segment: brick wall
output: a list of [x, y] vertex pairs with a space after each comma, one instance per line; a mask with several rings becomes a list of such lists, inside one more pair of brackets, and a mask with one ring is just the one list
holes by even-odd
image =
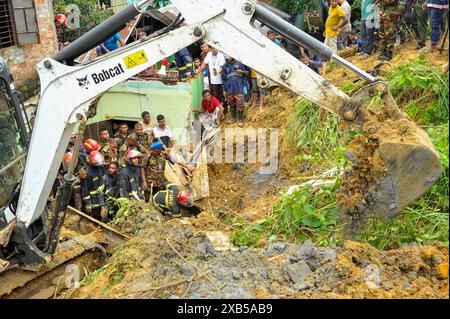
[[39, 86], [38, 75], [36, 69], [36, 64], [45, 58], [54, 55], [57, 51], [58, 47], [54, 22], [54, 16], [52, 2], [51, 0], [35, 0], [40, 39], [40, 43], [34, 44], [29, 44], [21, 46], [15, 46], [8, 48], [0, 49], [0, 54], [6, 61], [14, 77], [16, 87], [20, 89], [28, 97], [36, 93]]

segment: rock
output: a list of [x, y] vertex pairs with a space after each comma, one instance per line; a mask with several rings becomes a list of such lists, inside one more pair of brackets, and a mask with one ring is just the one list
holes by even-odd
[[413, 281], [417, 279], [418, 276], [417, 273], [418, 272], [412, 271], [407, 274], [409, 279]]
[[190, 228], [185, 228], [183, 232], [184, 236], [188, 239], [191, 239], [189, 238], [193, 237], [194, 233], [193, 232]]
[[213, 256], [217, 256], [217, 253], [214, 247], [211, 243], [208, 243], [206, 247], [206, 252], [211, 255]]
[[229, 273], [223, 266], [218, 267], [215, 271], [214, 271], [216, 275], [222, 279], [222, 278], [226, 278]]
[[410, 284], [408, 282], [404, 282], [403, 285], [403, 289], [409, 289], [410, 288]]
[[205, 255], [217, 256], [217, 253], [214, 248], [212, 244], [208, 242], [203, 242], [199, 244], [198, 243], [197, 248], [198, 252]]
[[275, 254], [280, 254], [284, 252], [288, 246], [288, 244], [284, 243], [273, 243], [269, 245], [266, 250], [266, 254], [270, 255]]
[[302, 281], [302, 282], [297, 283], [292, 286], [291, 285], [291, 289], [298, 291], [301, 291], [310, 289], [314, 288], [314, 284], [311, 283], [306, 281]]
[[261, 277], [265, 280], [270, 280], [270, 278], [269, 274], [265, 271], [264, 270], [261, 274]]
[[326, 249], [325, 251], [321, 251], [320, 253], [320, 257], [321, 257], [323, 263], [326, 262], [332, 261], [336, 260], [337, 256], [337, 254], [335, 250], [333, 249]]
[[298, 245], [298, 250], [297, 248], [296, 252], [291, 255], [290, 255], [289, 259], [292, 263], [296, 263], [303, 260], [310, 258], [314, 250], [314, 245], [311, 240], [306, 240], [302, 245]]
[[167, 298], [169, 299], [180, 299], [180, 297], [176, 295], [172, 295]]
[[248, 248], [247, 246], [240, 246], [239, 249], [240, 254], [241, 253], [249, 249]]
[[306, 263], [304, 261], [300, 261], [300, 262], [293, 264], [288, 265], [286, 268], [287, 274], [288, 274], [290, 279], [295, 283], [297, 283], [305, 280], [309, 276], [313, 275], [313, 273]]
[[233, 269], [231, 273], [233, 278], [233, 279], [238, 280], [240, 280], [242, 278], [242, 274], [240, 272], [235, 269], [234, 270]]
[[190, 267], [186, 265], [182, 265], [180, 268], [180, 273], [185, 276], [192, 276], [193, 274], [193, 272]]

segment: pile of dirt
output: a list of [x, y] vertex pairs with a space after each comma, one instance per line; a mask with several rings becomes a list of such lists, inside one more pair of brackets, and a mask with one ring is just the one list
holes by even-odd
[[[398, 66], [407, 63], [411, 61], [418, 60], [420, 55], [425, 55], [425, 63], [438, 67], [441, 67], [447, 63], [449, 59], [449, 51], [445, 50], [442, 54], [437, 51], [432, 53], [429, 53], [423, 50], [416, 50], [414, 41], [409, 41], [394, 50], [393, 60], [389, 61], [382, 61], [378, 60], [378, 54], [375, 53], [368, 57], [358, 56], [354, 56], [345, 58], [350, 62], [366, 71], [378, 71], [377, 77], [384, 77], [389, 71]], [[336, 86], [340, 86], [346, 82], [359, 80], [358, 76], [351, 71], [341, 66], [331, 67], [330, 65], [324, 77], [326, 79]]]
[[[62, 297], [69, 298], [338, 298], [448, 298], [448, 248], [411, 245], [388, 251], [379, 251], [369, 245], [348, 241], [339, 247], [316, 247], [309, 241], [299, 245], [283, 243], [273, 243], [264, 249], [252, 249], [245, 247], [234, 247], [224, 243], [226, 236], [211, 237], [207, 231], [199, 231], [192, 225], [196, 218], [171, 220], [165, 223], [150, 222], [148, 227], [138, 236], [131, 240], [113, 256], [108, 265], [92, 284], [67, 292]], [[200, 215], [199, 219], [215, 219], [205, 213]]]
[[336, 195], [336, 202], [339, 209], [349, 220], [350, 230], [353, 234], [359, 228], [363, 226], [367, 217], [367, 213], [372, 207], [372, 203], [377, 200], [376, 195], [380, 189], [379, 182], [385, 175], [386, 168], [378, 152], [378, 141], [374, 139], [370, 139], [363, 135], [356, 135], [349, 145], [347, 150], [346, 155], [352, 162], [352, 169], [345, 171], [342, 177], [339, 191]]

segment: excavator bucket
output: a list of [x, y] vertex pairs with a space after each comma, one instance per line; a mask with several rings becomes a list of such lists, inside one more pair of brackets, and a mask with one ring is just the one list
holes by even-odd
[[368, 212], [374, 212], [381, 220], [388, 220], [401, 212], [416, 199], [422, 195], [438, 180], [442, 173], [442, 168], [438, 154], [426, 132], [419, 128], [415, 123], [408, 119], [406, 115], [402, 114], [399, 120], [372, 121], [366, 122], [363, 126], [363, 134], [356, 136], [349, 146], [346, 155], [351, 161], [353, 165], [352, 169], [344, 173], [340, 189], [337, 195], [337, 202], [340, 209], [354, 219]]

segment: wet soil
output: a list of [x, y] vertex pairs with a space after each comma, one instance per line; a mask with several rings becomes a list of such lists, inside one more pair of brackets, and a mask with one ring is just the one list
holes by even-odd
[[[448, 247], [410, 245], [394, 250], [380, 251], [366, 244], [349, 241], [338, 247], [316, 247], [309, 241], [299, 245], [274, 243], [263, 249], [224, 245], [223, 240], [227, 236], [209, 239], [207, 231], [199, 230], [197, 221], [193, 218], [172, 220], [162, 224], [153, 222], [138, 236], [130, 241], [110, 260], [110, 264], [92, 284], [66, 292], [63, 298], [244, 298], [448, 298]], [[217, 218], [207, 213], [199, 215], [203, 225], [216, 224], [205, 220]]]

